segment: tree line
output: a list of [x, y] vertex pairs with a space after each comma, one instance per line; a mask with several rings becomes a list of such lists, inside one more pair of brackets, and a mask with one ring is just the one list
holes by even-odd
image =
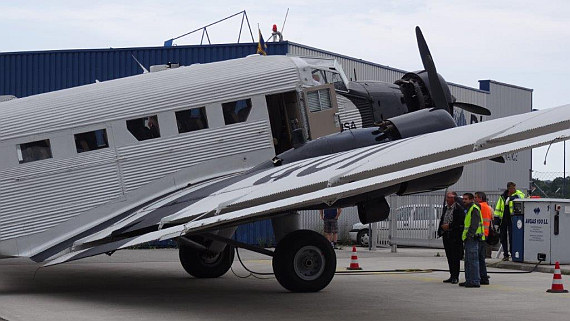
[[531, 195], [536, 196], [552, 198], [570, 198], [570, 176], [564, 178], [562, 177], [558, 177], [553, 180], [542, 180], [535, 178], [532, 179], [532, 191]]

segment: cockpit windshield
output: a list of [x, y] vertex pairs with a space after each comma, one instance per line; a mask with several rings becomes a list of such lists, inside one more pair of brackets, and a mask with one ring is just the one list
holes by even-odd
[[330, 58], [308, 57], [302, 57], [304, 61], [308, 64], [311, 69], [312, 81], [312, 85], [316, 85], [333, 84], [336, 90], [347, 92], [348, 91], [347, 87], [348, 81], [340, 64], [334, 59]]
[[348, 91], [343, 80], [341, 76], [338, 72], [333, 72], [328, 70], [316, 69], [312, 69], [312, 77], [314, 85], [333, 84], [336, 90], [344, 91]]

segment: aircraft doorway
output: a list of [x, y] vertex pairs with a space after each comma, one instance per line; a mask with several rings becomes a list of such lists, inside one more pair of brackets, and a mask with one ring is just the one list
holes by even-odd
[[301, 127], [301, 116], [299, 112], [297, 97], [297, 93], [294, 91], [276, 94], [266, 96], [266, 100], [271, 127], [272, 136], [276, 155], [292, 148], [293, 146], [293, 130]]

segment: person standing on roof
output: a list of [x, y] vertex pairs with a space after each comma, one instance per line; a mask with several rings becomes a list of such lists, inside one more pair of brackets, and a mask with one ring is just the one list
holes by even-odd
[[281, 42], [283, 41], [283, 37], [280, 31], [279, 32], [275, 23], [272, 28], [272, 36], [273, 42]]
[[[492, 222], [493, 212], [492, 208], [488, 205], [487, 200], [486, 194], [483, 192], [475, 192], [475, 202], [479, 204], [483, 221], [483, 225], [485, 238], [488, 238], [490, 226]], [[487, 272], [485, 259], [487, 250], [487, 244], [484, 240], [480, 240], [478, 245], [479, 245], [478, 257], [479, 259], [479, 265], [480, 285], [489, 285], [489, 278]]]
[[495, 219], [500, 227], [500, 240], [504, 254], [503, 261], [508, 261], [510, 256], [512, 253], [512, 221], [511, 217], [514, 209], [513, 204], [513, 200], [519, 198], [525, 198], [524, 193], [516, 189], [516, 184], [513, 182], [507, 182], [507, 190], [499, 197], [494, 211]]

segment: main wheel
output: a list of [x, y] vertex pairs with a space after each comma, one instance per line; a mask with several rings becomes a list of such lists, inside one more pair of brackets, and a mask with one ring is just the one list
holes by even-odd
[[272, 263], [274, 272], [277, 280], [283, 287], [293, 292], [316, 292], [327, 286], [333, 278], [336, 268], [336, 255], [330, 243], [325, 237], [318, 233], [310, 230], [298, 230], [285, 236], [276, 246]]
[[206, 251], [201, 251], [186, 245], [180, 244], [179, 253], [180, 262], [187, 273], [197, 278], [216, 278], [226, 273], [230, 268], [234, 259], [234, 248], [228, 244], [223, 251], [219, 253], [214, 253]]

